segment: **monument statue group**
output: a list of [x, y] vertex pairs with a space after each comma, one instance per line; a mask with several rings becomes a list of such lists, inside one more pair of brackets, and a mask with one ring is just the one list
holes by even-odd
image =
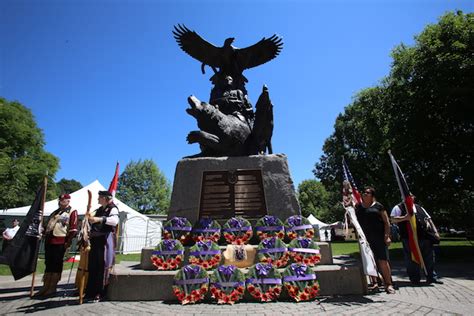
[[[177, 299], [183, 304], [196, 303], [210, 297], [220, 304], [232, 304], [242, 299], [250, 299], [262, 302], [278, 300], [281, 295], [300, 301], [313, 300], [320, 292], [319, 280], [313, 267], [318, 264], [333, 264], [328, 244], [317, 244], [314, 227], [301, 215], [285, 155], [273, 153], [271, 141], [273, 130], [273, 108], [267, 87], [263, 86], [254, 111], [246, 87], [248, 80], [243, 74], [244, 70], [261, 65], [273, 59], [281, 52], [283, 45], [282, 39], [276, 35], [261, 40], [252, 46], [242, 49], [232, 46], [234, 38], [225, 39], [223, 47], [215, 47], [182, 24], [174, 27], [173, 35], [180, 47], [189, 55], [201, 62], [201, 70], [204, 75], [206, 66], [212, 68], [210, 99], [204, 103], [194, 96], [188, 98], [189, 108], [185, 111], [196, 119], [199, 130], [190, 132], [187, 136], [188, 144], [198, 143], [202, 152], [182, 159], [177, 163], [168, 218], [163, 225], [163, 240], [155, 247], [142, 249], [141, 269], [154, 270], [144, 280], [139, 273], [132, 279], [130, 270], [118, 271], [110, 295], [117, 300]], [[130, 291], [135, 286], [142, 291]], [[165, 273], [174, 270], [174, 274]]]

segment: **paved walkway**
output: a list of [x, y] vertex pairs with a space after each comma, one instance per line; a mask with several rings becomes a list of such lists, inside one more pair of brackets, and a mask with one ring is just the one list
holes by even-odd
[[[176, 302], [160, 302], [156, 301], [136, 302], [111, 302], [89, 303], [78, 305], [78, 300], [70, 286], [64, 285], [69, 275], [69, 271], [63, 272], [63, 279], [60, 283], [60, 295], [46, 300], [36, 300], [28, 298], [31, 277], [16, 282], [12, 281], [12, 277], [0, 276], [0, 315], [9, 315], [31, 313], [50, 315], [115, 315], [134, 314], [187, 315], [250, 315], [254, 316], [287, 314], [292, 315], [322, 314], [333, 315], [380, 314], [387, 315], [391, 314], [436, 315], [474, 315], [474, 265], [470, 263], [438, 265], [438, 274], [443, 276], [444, 285], [424, 285], [415, 287], [411, 286], [404, 274], [402, 263], [394, 263], [393, 274], [398, 289], [396, 295], [389, 295], [382, 292], [361, 296], [320, 297], [318, 301], [298, 303], [288, 301], [271, 303], [238, 303], [232, 306], [223, 306], [210, 302], [193, 305], [182, 306]], [[36, 276], [36, 282], [40, 284], [40, 277]]]

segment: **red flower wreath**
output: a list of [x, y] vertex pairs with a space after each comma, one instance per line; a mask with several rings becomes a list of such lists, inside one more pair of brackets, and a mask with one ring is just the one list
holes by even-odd
[[281, 293], [282, 289], [282, 283], [281, 276], [277, 269], [270, 264], [257, 263], [257, 264], [251, 267], [248, 272], [246, 281], [247, 289], [251, 296], [262, 302], [274, 301], [277, 300]]
[[289, 260], [289, 255], [287, 247], [285, 243], [280, 239], [275, 237], [271, 237], [261, 241], [257, 248], [257, 257], [260, 262], [264, 263], [268, 263], [273, 265], [278, 268], [283, 267], [287, 265]]
[[260, 240], [272, 237], [277, 237], [281, 239], [285, 238], [284, 226], [283, 222], [278, 218], [274, 216], [270, 215], [266, 215], [260, 219], [256, 222], [255, 229], [256, 233]]
[[181, 243], [177, 240], [171, 239], [167, 239], [160, 242], [153, 252], [151, 258], [153, 265], [157, 267], [158, 270], [174, 270], [178, 269], [184, 258], [184, 248]]
[[207, 270], [214, 268], [218, 266], [222, 258], [221, 253], [219, 246], [215, 243], [211, 241], [199, 241], [190, 248], [189, 257], [189, 263], [198, 265]]
[[220, 224], [216, 221], [209, 218], [201, 218], [193, 230], [193, 239], [195, 242], [200, 241], [210, 240], [217, 243], [219, 241], [221, 234], [221, 228]]
[[179, 240], [182, 244], [186, 244], [190, 240], [191, 236], [192, 225], [186, 218], [182, 217], [173, 217], [172, 219], [166, 222], [163, 226], [163, 239], [175, 239]]
[[298, 215], [295, 215], [288, 218], [285, 223], [285, 226], [287, 234], [290, 239], [293, 239], [297, 237], [301, 237], [314, 238], [314, 229], [309, 220], [302, 216]]
[[173, 292], [179, 301], [183, 304], [195, 303], [203, 300], [205, 296], [208, 291], [209, 285], [209, 280], [207, 272], [199, 266], [195, 265], [187, 265], [181, 269], [177, 272], [174, 279]]
[[294, 263], [289, 266], [284, 270], [283, 275], [283, 282], [288, 292], [289, 296], [293, 298], [296, 302], [303, 301], [314, 299], [318, 295], [319, 291], [319, 284], [313, 270], [309, 267], [303, 264], [298, 264]]
[[233, 244], [240, 245], [248, 243], [253, 234], [251, 225], [249, 221], [240, 217], [233, 217], [228, 220], [224, 225], [222, 229], [224, 237], [229, 244]]
[[302, 263], [311, 266], [313, 266], [317, 264], [321, 261], [321, 257], [320, 250], [317, 244], [312, 240], [308, 238], [303, 238], [299, 237], [292, 240], [288, 246], [288, 250], [294, 262], [298, 263]]
[[216, 299], [218, 304], [233, 304], [242, 298], [244, 293], [245, 287], [244, 276], [242, 272], [236, 267], [232, 265], [226, 266], [220, 266], [215, 270], [211, 276], [210, 287], [211, 296]]

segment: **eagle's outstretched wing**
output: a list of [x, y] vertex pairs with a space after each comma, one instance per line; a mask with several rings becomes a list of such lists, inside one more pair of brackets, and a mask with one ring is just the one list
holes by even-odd
[[181, 49], [194, 58], [207, 65], [216, 67], [220, 67], [221, 59], [221, 48], [217, 47], [210, 43], [205, 40], [201, 37], [194, 31], [189, 30], [185, 25], [174, 26], [173, 32], [174, 36]]
[[274, 35], [267, 39], [265, 37], [257, 43], [253, 45], [243, 49], [238, 49], [236, 54], [238, 63], [242, 69], [246, 69], [258, 66], [267, 62], [274, 58], [279, 54], [283, 47], [283, 42], [282, 38], [276, 35]]

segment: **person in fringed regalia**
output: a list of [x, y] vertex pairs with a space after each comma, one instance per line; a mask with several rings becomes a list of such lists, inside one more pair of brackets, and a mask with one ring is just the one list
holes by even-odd
[[51, 214], [47, 223], [45, 234], [45, 273], [43, 279], [44, 284], [41, 290], [35, 296], [46, 296], [54, 294], [56, 292], [57, 284], [61, 278], [63, 267], [63, 258], [66, 251], [70, 246], [73, 239], [77, 235], [78, 214], [77, 210], [73, 210], [69, 204], [71, 198], [69, 194], [62, 194], [58, 200], [59, 208]]
[[101, 206], [95, 212], [94, 216], [90, 216], [88, 220], [91, 225], [90, 238], [91, 249], [89, 253], [88, 269], [89, 273], [86, 291], [85, 295], [86, 299], [96, 302], [102, 300], [105, 296], [109, 278], [109, 274], [115, 261], [116, 235], [116, 227], [119, 222], [119, 212], [117, 207], [113, 202], [113, 195], [108, 191], [99, 191], [99, 196], [98, 201]]

